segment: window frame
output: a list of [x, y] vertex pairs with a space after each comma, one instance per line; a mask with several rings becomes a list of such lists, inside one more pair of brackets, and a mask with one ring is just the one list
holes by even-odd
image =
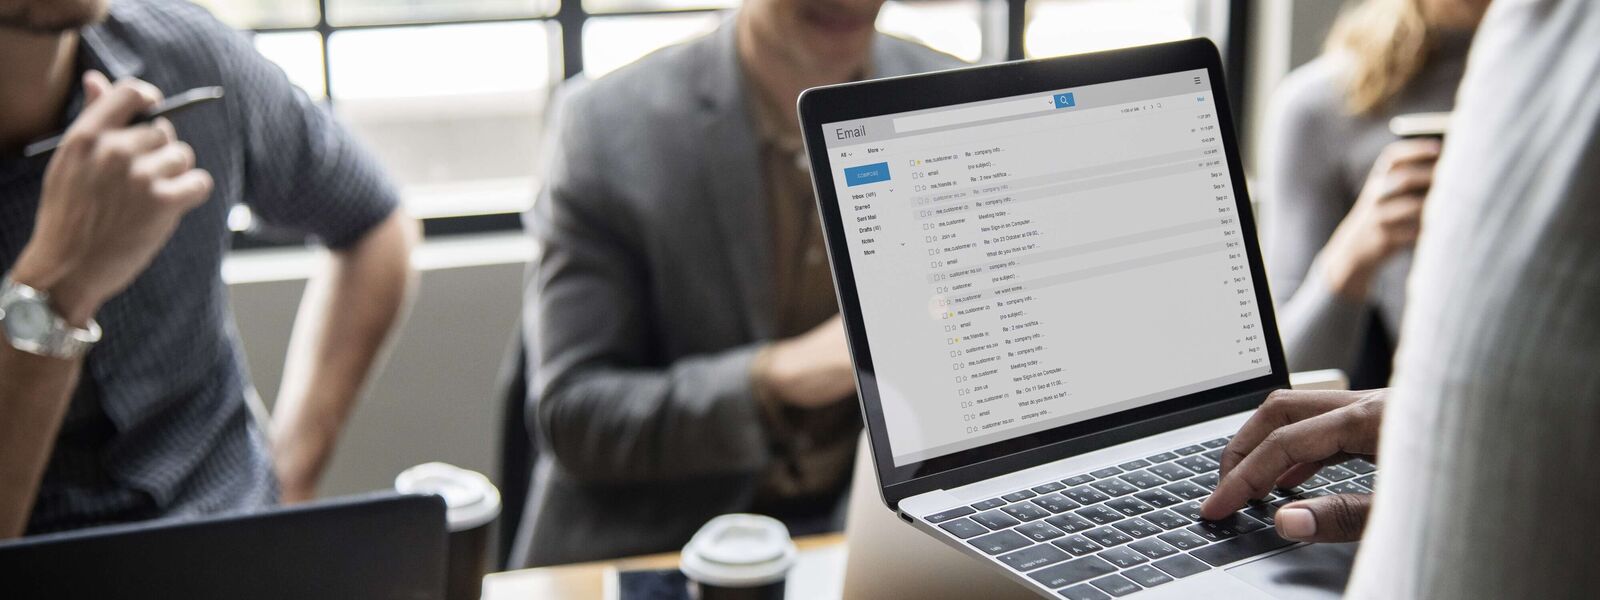
[[[330, 57], [329, 40], [336, 32], [369, 29], [400, 29], [431, 26], [494, 23], [531, 23], [554, 24], [559, 39], [561, 80], [565, 81], [584, 71], [583, 30], [589, 18], [708, 13], [730, 10], [725, 7], [591, 12], [583, 6], [583, 0], [558, 0], [556, 13], [539, 16], [503, 16], [407, 20], [388, 23], [366, 23], [336, 26], [329, 22], [329, 0], [317, 0], [317, 22], [311, 25], [266, 27], [248, 30], [253, 33], [315, 32], [319, 37], [325, 105], [330, 108], [338, 101]], [[1029, 0], [979, 0], [985, 38], [983, 62], [1023, 59]], [[1251, 2], [1247, 0], [1212, 0], [1226, 3], [1226, 15], [1221, 34], [1221, 50], [1235, 121], [1245, 114], [1249, 28], [1251, 24]], [[425, 238], [444, 236], [515, 231], [521, 229], [520, 216], [514, 213], [427, 217], [422, 222]], [[304, 245], [308, 240], [294, 236], [268, 232], [235, 232], [231, 241], [234, 249]], [[990, 36], [1004, 36], [1004, 45], [988, 42]]]

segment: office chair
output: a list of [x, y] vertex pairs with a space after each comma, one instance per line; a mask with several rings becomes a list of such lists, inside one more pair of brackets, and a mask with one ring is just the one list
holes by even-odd
[[532, 467], [536, 462], [538, 449], [533, 437], [534, 433], [527, 426], [526, 413], [528, 386], [528, 357], [520, 325], [500, 370], [500, 389], [503, 402], [499, 473], [502, 501], [502, 511], [498, 526], [495, 559], [500, 570], [506, 568], [530, 492]]

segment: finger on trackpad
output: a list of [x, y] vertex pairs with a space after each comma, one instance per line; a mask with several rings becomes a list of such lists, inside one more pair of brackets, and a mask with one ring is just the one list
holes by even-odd
[[1342, 597], [1359, 544], [1314, 544], [1229, 569], [1230, 574], [1276, 598], [1291, 600], [1337, 599]]

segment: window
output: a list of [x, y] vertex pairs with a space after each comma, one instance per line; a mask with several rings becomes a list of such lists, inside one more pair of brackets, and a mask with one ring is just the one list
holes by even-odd
[[[742, 0], [197, 0], [230, 25], [255, 32], [255, 46], [313, 98], [325, 103], [380, 159], [400, 184], [407, 208], [426, 222], [428, 232], [469, 232], [518, 226], [514, 215], [529, 206], [534, 195], [548, 98], [558, 82], [581, 73], [597, 78], [661, 48], [713, 31]], [[1227, 28], [1241, 23], [1247, 0], [888, 0], [880, 13], [877, 27], [885, 33], [916, 41], [970, 62], [1053, 56], [1204, 35], [1224, 42]]]
[[712, 12], [695, 12], [691, 13], [637, 16], [597, 16], [586, 20], [583, 30], [584, 73], [590, 77], [599, 77], [661, 48], [697, 37], [714, 30], [720, 22], [720, 15]]
[[1190, 0], [1037, 0], [1030, 3], [1023, 38], [1026, 56], [1030, 58], [1051, 57], [1184, 39], [1210, 33], [1196, 26], [1202, 21], [1197, 10], [1207, 3]]
[[889, 1], [880, 10], [877, 26], [879, 31], [918, 42], [966, 61], [976, 63], [983, 59], [983, 31], [981, 19], [981, 4], [976, 0], [928, 0], [924, 1]]
[[550, 56], [554, 35], [546, 22], [530, 21], [337, 31], [329, 38], [329, 56], [335, 113], [378, 157], [400, 185], [408, 209], [420, 219], [522, 211], [527, 207], [537, 183], [531, 178], [537, 161], [545, 105], [558, 74]]

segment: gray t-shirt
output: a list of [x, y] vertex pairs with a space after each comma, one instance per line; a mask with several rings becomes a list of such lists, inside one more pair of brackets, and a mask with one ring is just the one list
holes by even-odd
[[1357, 598], [1589, 598], [1600, 592], [1600, 571], [1595, 561], [1600, 519], [1593, 502], [1600, 494], [1600, 92], [1600, 4], [1589, 0], [1497, 0], [1480, 30], [1460, 92], [1458, 108], [1424, 215], [1426, 226], [1417, 250], [1392, 395], [1383, 426], [1376, 502], [1348, 594]]
[[[87, 355], [80, 383], [63, 422], [27, 528], [30, 534], [99, 524], [257, 508], [274, 502], [276, 486], [262, 435], [253, 424], [245, 401], [250, 385], [233, 328], [220, 268], [231, 237], [226, 221], [231, 208], [243, 202], [264, 222], [314, 235], [331, 248], [348, 247], [393, 211], [398, 197], [369, 156], [322, 109], [290, 84], [283, 72], [256, 52], [248, 40], [192, 4], [171, 0], [117, 0], [104, 22], [82, 30], [78, 68], [103, 70], [110, 78], [139, 77], [171, 95], [199, 86], [222, 85], [227, 92], [223, 101], [197, 107], [171, 117], [179, 137], [194, 148], [198, 166], [213, 175], [216, 189], [205, 203], [188, 213], [147, 269], [95, 315], [105, 331], [103, 340]], [[0, 155], [0, 272], [8, 271], [31, 236], [47, 159]], [[76, 89], [62, 126], [76, 116], [83, 98]]]
[[1405, 281], [1411, 266], [1411, 251], [1397, 253], [1378, 271], [1365, 303], [1350, 301], [1333, 294], [1320, 274], [1320, 254], [1338, 225], [1350, 211], [1382, 149], [1398, 139], [1388, 129], [1389, 118], [1404, 113], [1451, 111], [1471, 41], [1470, 31], [1440, 32], [1425, 66], [1395, 98], [1372, 114], [1352, 115], [1345, 106], [1348, 57], [1336, 52], [1321, 56], [1293, 72], [1276, 91], [1267, 124], [1262, 157], [1266, 260], [1286, 356], [1292, 370], [1339, 368], [1356, 378], [1368, 377], [1367, 387], [1383, 386], [1389, 349], [1364, 338], [1371, 332], [1382, 332], [1389, 341], [1395, 340], [1405, 302]]

